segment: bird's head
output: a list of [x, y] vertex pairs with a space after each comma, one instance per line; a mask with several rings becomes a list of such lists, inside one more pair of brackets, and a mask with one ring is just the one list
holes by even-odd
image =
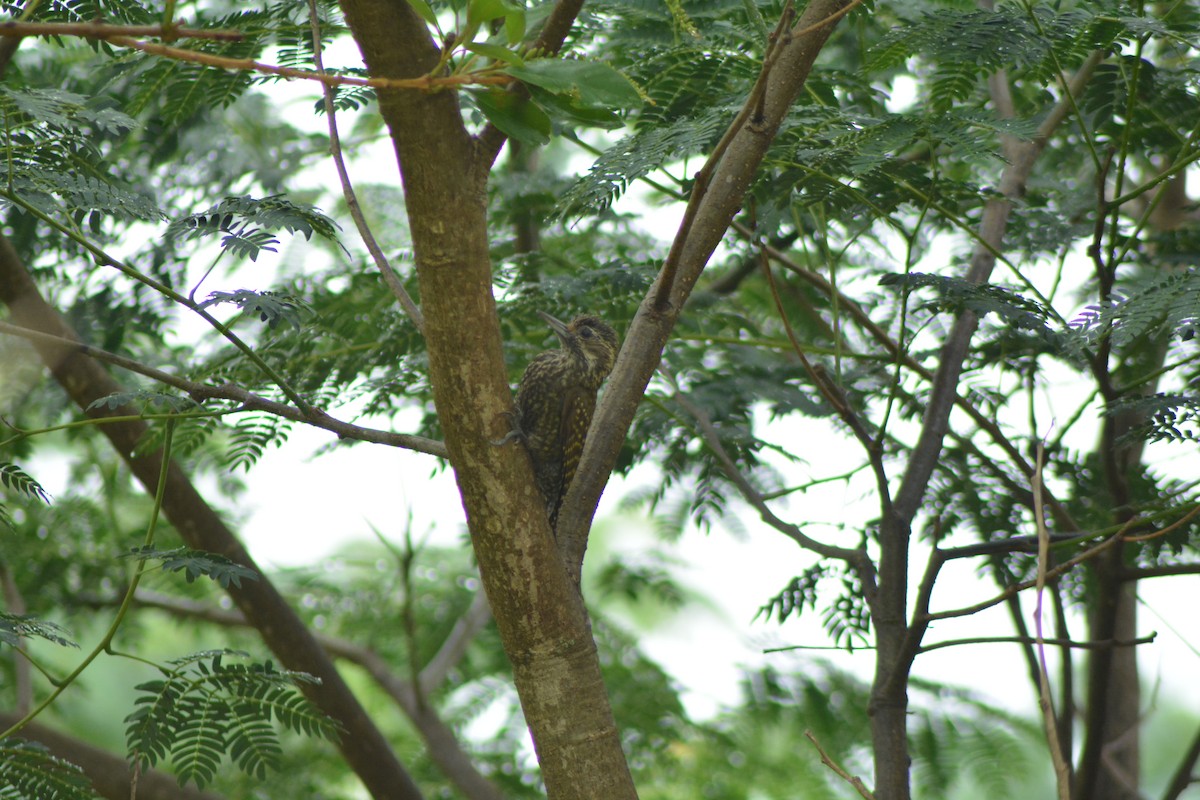
[[615, 362], [619, 346], [619, 337], [613, 328], [596, 316], [584, 314], [576, 317], [567, 325], [548, 314], [538, 311], [539, 315], [551, 328], [560, 340], [563, 349], [584, 363], [589, 380], [597, 389], [611, 371]]

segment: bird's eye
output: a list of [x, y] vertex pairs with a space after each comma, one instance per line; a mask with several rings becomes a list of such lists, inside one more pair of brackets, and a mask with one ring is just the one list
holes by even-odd
[[586, 327], [581, 329], [580, 334], [581, 337], [587, 339], [593, 337], [593, 332], [591, 328]]

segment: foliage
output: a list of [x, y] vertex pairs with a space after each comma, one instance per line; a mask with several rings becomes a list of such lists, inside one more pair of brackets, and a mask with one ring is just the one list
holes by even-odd
[[13, 738], [0, 739], [0, 790], [6, 798], [10, 797], [14, 800], [74, 800], [78, 799], [89, 800], [98, 796], [91, 790], [91, 783], [79, 767], [52, 755], [42, 745]]
[[[856, 9], [836, 31], [751, 184], [745, 210], [690, 297], [621, 452], [618, 472], [654, 476], [624, 506], [647, 508], [663, 538], [675, 543], [693, 527], [757, 533], [762, 505], [806, 535], [876, 558], [884, 519], [857, 504], [895, 491], [904, 477], [955, 320], [977, 317], [944, 439], [913, 531], [916, 548], [992, 547], [976, 568], [1003, 589], [1036, 574], [1037, 562], [1014, 543], [1034, 532], [1033, 464], [1041, 453], [1053, 534], [1093, 536], [1054, 548], [1061, 562], [1134, 519], [1148, 535], [1177, 524], [1198, 501], [1192, 473], [1156, 456], [1189, 451], [1197, 437], [1197, 226], [1193, 207], [1171, 195], [1196, 160], [1198, 10], [1093, 0], [1053, 5], [930, 3]], [[4, 557], [30, 613], [0, 616], [0, 640], [71, 644], [58, 620], [91, 619], [128, 579], [126, 559], [159, 566], [168, 597], [217, 603], [213, 590], [271, 579], [314, 630], [365, 649], [410, 683], [451, 637], [478, 586], [466, 549], [358, 547], [317, 568], [264, 575], [177, 541], [135, 549], [150, 503], [102, 444], [94, 414], [115, 413], [153, 423], [133, 453], [155, 453], [171, 424], [178, 467], [217, 485], [236, 519], [237, 475], [259, 473], [264, 453], [327, 413], [376, 429], [440, 437], [425, 341], [352, 236], [338, 186], [309, 168], [329, 150], [325, 121], [302, 120], [277, 76], [198, 66], [100, 40], [24, 41], [1, 86], [4, 233], [43, 291], [89, 343], [160, 371], [112, 371], [125, 387], [79, 412], [7, 362], [35, 358], [27, 347], [0, 350]], [[434, 77], [493, 81], [455, 88], [469, 133], [493, 127], [513, 141], [488, 183], [496, 306], [511, 380], [551, 339], [535, 312], [597, 312], [624, 331], [635, 317], [668, 249], [656, 206], [672, 204], [672, 231], [697, 171], [751, 91], [783, 3], [754, 0], [598, 0], [585, 4], [560, 59], [527, 47], [550, 7], [492, 0], [408, 2], [441, 49]], [[845, 765], [866, 772], [869, 689], [831, 667], [810, 665], [748, 672], [741, 702], [706, 725], [687, 718], [679, 685], [606, 610], [619, 601], [689, 608], [668, 559], [637, 552], [606, 563], [589, 598], [611, 700], [646, 797], [740, 797], [845, 796], [801, 737], [806, 728]], [[281, 737], [277, 728], [328, 738], [336, 732], [297, 692], [307, 677], [262, 664], [228, 664], [235, 634], [192, 622], [220, 642], [143, 683], [127, 728], [130, 751], [148, 766], [171, 761], [182, 780], [268, 795], [255, 781], [283, 766], [275, 797], [344, 793], [349, 769], [320, 743]], [[914, 780], [925, 796], [1017, 796], [1012, 766], [1027, 756], [1028, 727], [969, 693], [912, 683]], [[461, 737], [470, 756], [508, 797], [538, 796], [538, 777], [495, 628], [484, 629], [426, 700]], [[799, 562], [786, 585], [762, 585], [759, 617], [785, 635], [814, 614], [832, 646], [863, 653], [877, 632], [862, 576], [830, 559]], [[316, 69], [307, 3], [261, 4], [178, 4], [190, 25], [242, 35], [171, 42], [200, 54]], [[80, 775], [32, 745], [6, 739], [0, 768], [14, 796], [87, 797]], [[358, 185], [360, 200], [405, 291], [422, 299], [399, 190]], [[4, 4], [39, 21], [158, 24], [161, 8], [128, 3]], [[1194, 569], [1198, 526], [1192, 521], [1126, 546], [1125, 568]], [[374, 88], [345, 85], [332, 96], [347, 153], [367, 157], [380, 133]], [[386, 732], [424, 785], [452, 791], [412, 731], [397, 723]], [[1087, 610], [1101, 591], [1097, 571], [1083, 566], [1056, 587], [1070, 612]], [[288, 420], [235, 393], [192, 398], [147, 376], [163, 373], [292, 407]], [[1006, 185], [1016, 146], [1037, 145], [1035, 170], [1016, 191]], [[321, 46], [349, 39], [335, 4], [319, 2]], [[1002, 249], [983, 246], [980, 220], [1007, 204]], [[1062, 81], [1096, 56], [1095, 70], [1069, 103]], [[830, 520], [821, 499], [839, 491], [855, 503]], [[39, 480], [64, 462], [68, 477], [53, 498]], [[967, 270], [995, 257], [996, 274], [977, 284]], [[384, 687], [357, 687], [382, 709], [394, 704]], [[141, 620], [121, 619], [121, 632], [137, 643]], [[1084, 383], [1096, 396], [1076, 400], [1067, 389]], [[226, 757], [246, 774], [221, 776]], [[1043, 132], [1059, 107], [1067, 122]], [[457, 220], [434, 220], [452, 238]], [[353, 64], [330, 73], [365, 77]], [[1008, 78], [1003, 99], [990, 80]]]
[[162, 569], [169, 572], [183, 572], [187, 582], [191, 583], [201, 576], [208, 577], [222, 587], [231, 585], [240, 586], [243, 579], [258, 580], [258, 574], [217, 554], [207, 553], [186, 548], [173, 548], [167, 551], [150, 547], [132, 548], [124, 557], [144, 563], [152, 560], [160, 563]]
[[33, 617], [17, 615], [6, 613], [0, 613], [0, 641], [15, 647], [19, 645], [22, 638], [32, 637], [42, 639], [59, 645], [78, 648], [78, 644], [68, 638], [66, 630], [61, 626], [51, 621], [38, 619]]
[[[38, 482], [17, 465], [9, 462], [0, 462], [0, 485], [27, 497], [39, 499], [46, 503], [50, 502], [49, 496]], [[14, 527], [12, 519], [5, 505], [0, 503], [0, 522], [10, 528]]]
[[335, 724], [316, 709], [295, 689], [300, 684], [313, 681], [310, 675], [276, 670], [271, 664], [224, 664], [223, 658], [245, 654], [227, 651], [196, 654], [174, 661], [161, 679], [140, 684], [137, 689], [144, 694], [135, 702], [136, 708], [126, 719], [130, 758], [150, 766], [170, 756], [181, 782], [194, 781], [199, 788], [211, 782], [226, 754], [241, 770], [262, 779], [280, 764], [281, 746], [273, 721], [296, 733], [333, 739], [338, 733]]

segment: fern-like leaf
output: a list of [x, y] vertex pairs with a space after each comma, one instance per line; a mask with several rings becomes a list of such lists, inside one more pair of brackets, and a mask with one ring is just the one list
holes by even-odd
[[10, 462], [0, 462], [0, 485], [27, 497], [39, 499], [45, 503], [49, 504], [51, 499], [41, 484], [17, 465]]
[[208, 577], [223, 588], [227, 588], [231, 585], [240, 588], [242, 579], [258, 580], [259, 576], [255, 571], [240, 565], [221, 555], [181, 547], [168, 550], [159, 550], [152, 547], [139, 547], [132, 549], [121, 557], [143, 561], [159, 561], [162, 569], [169, 572], [183, 572], [188, 583], [193, 583], [198, 577]]
[[1172, 274], [1131, 293], [1128, 297], [1116, 299], [1108, 304], [1092, 306], [1072, 320], [1071, 327], [1091, 340], [1110, 335], [1115, 345], [1122, 345], [1164, 329], [1188, 338], [1200, 321], [1200, 272], [1190, 269], [1184, 272]]
[[993, 312], [1007, 323], [1021, 329], [1045, 331], [1050, 312], [1038, 302], [1001, 287], [989, 284], [977, 285], [960, 278], [913, 272], [906, 274], [887, 274], [880, 279], [880, 284], [886, 287], [912, 291], [924, 287], [934, 288], [941, 297], [925, 306], [930, 310], [957, 312], [969, 310], [981, 317]]
[[297, 691], [297, 684], [316, 680], [307, 674], [277, 671], [269, 664], [224, 664], [224, 657], [239, 654], [229, 650], [194, 654], [174, 662], [163, 680], [150, 681], [135, 688], [144, 694], [136, 700], [136, 710], [127, 717], [127, 743], [132, 757], [151, 765], [169, 756], [176, 766], [180, 780], [201, 786], [210, 783], [226, 754], [243, 771], [260, 779], [280, 764], [282, 752], [273, 719], [302, 734], [334, 738], [339, 728]]
[[232, 292], [212, 292], [200, 306], [202, 308], [222, 303], [233, 303], [248, 314], [257, 316], [272, 329], [277, 328], [281, 322], [286, 322], [297, 330], [301, 329], [300, 312], [308, 309], [302, 301], [293, 297], [269, 291], [259, 292], [248, 290], [239, 290]]
[[56, 623], [29, 616], [11, 614], [6, 612], [0, 612], [0, 641], [16, 647], [22, 638], [32, 637], [49, 641], [62, 646], [79, 648], [78, 644], [66, 636], [66, 630]]
[[810, 567], [798, 576], [794, 577], [780, 593], [769, 599], [765, 605], [761, 606], [756, 614], [755, 619], [761, 616], [768, 620], [773, 616], [781, 624], [794, 612], [798, 617], [805, 606], [815, 610], [818, 595], [817, 588], [820, 581], [829, 571], [823, 564], [817, 564]]
[[1200, 440], [1200, 396], [1159, 393], [1148, 396], [1133, 396], [1120, 399], [1105, 409], [1105, 415], [1121, 414], [1145, 421], [1134, 426], [1120, 437], [1122, 442], [1141, 440], [1180, 442], [1194, 442]]
[[727, 114], [714, 110], [697, 118], [682, 119], [623, 138], [601, 155], [592, 166], [587, 174], [566, 192], [558, 204], [558, 213], [562, 216], [575, 216], [591, 211], [605, 209], [625, 191], [629, 184], [670, 162], [702, 151], [711, 146], [727, 123]]
[[92, 789], [90, 781], [79, 767], [52, 755], [43, 745], [15, 738], [0, 739], [0, 796], [6, 800], [92, 800], [97, 797]]
[[291, 423], [274, 416], [252, 416], [238, 421], [232, 432], [232, 441], [229, 448], [229, 466], [231, 470], [241, 467], [248, 471], [262, 455], [267, 445], [272, 444], [279, 445], [286, 441], [291, 428]]
[[285, 231], [292, 234], [300, 233], [310, 240], [314, 234], [336, 242], [339, 228], [337, 223], [312, 206], [292, 202], [280, 194], [258, 199], [248, 196], [228, 197], [207, 210], [172, 221], [165, 233], [165, 239], [177, 241], [187, 241], [210, 236], [221, 236], [221, 246], [235, 254], [255, 260], [262, 250], [273, 250], [278, 241], [272, 232]]

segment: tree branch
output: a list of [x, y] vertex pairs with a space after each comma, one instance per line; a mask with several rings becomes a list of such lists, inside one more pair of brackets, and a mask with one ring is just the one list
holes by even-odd
[[845, 562], [855, 570], [865, 587], [874, 587], [874, 573], [869, 556], [864, 549], [852, 549], [830, 545], [807, 536], [799, 527], [783, 521], [772, 512], [762, 496], [741, 473], [721, 442], [719, 433], [707, 413], [677, 389], [672, 397], [695, 421], [706, 444], [716, 457], [726, 475], [737, 487], [747, 502], [758, 511], [764, 522], [790, 538], [802, 547], [826, 558], [834, 558]]
[[423, 437], [394, 433], [363, 427], [340, 421], [315, 408], [311, 415], [286, 404], [271, 400], [232, 384], [214, 386], [197, 382], [171, 374], [120, 355], [111, 353], [70, 338], [0, 321], [0, 332], [20, 337], [35, 343], [53, 347], [63, 358], [76, 354], [114, 365], [185, 392], [195, 400], [220, 399], [236, 402], [245, 410], [267, 412], [296, 422], [308, 424], [333, 432], [341, 438], [387, 445], [417, 451], [444, 458], [448, 455], [443, 443]]
[[[512, 399], [494, 296], [486, 185], [492, 160], [465, 128], [458, 97], [453, 93], [379, 92], [379, 108], [394, 143], [401, 174], [419, 281], [429, 361], [429, 380], [462, 500], [480, 573], [535, 746], [548, 796], [565, 800], [604, 797], [608, 800], [633, 800], [636, 792], [601, 673], [598, 652], [581, 596], [563, 568], [525, 447], [492, 445], [511, 428]], [[439, 63], [440, 49], [410, 5], [389, 0], [341, 0], [341, 7], [372, 76], [403, 77], [427, 73]], [[570, 715], [564, 715], [564, 699], [570, 700]]]
[[920, 654], [943, 648], [955, 646], [979, 644], [1011, 643], [1030, 644], [1041, 643], [1052, 646], [1086, 650], [1105, 649], [1119, 647], [1130, 647], [1153, 643], [1156, 639], [1157, 634], [1153, 633], [1147, 636], [1129, 640], [1079, 641], [1062, 638], [1039, 638], [1035, 636], [1010, 636], [980, 637], [946, 640], [922, 646], [917, 650]]
[[[1009, 163], [1003, 171], [998, 189], [999, 196], [985, 205], [979, 227], [980, 246], [976, 247], [965, 278], [972, 283], [981, 284], [988, 280], [996, 262], [996, 253], [1000, 251], [1006, 226], [1015, 202], [1023, 194], [1034, 164], [1050, 137], [1074, 107], [1074, 97], [1082, 91], [1105, 56], [1104, 51], [1094, 51], [1079, 69], [1067, 86], [1065, 94], [1042, 122], [1031, 142], [1019, 143], [1006, 135], [1003, 139]], [[896, 497], [896, 510], [900, 518], [910, 523], [920, 507], [933, 471], [938, 461], [970, 341], [978, 327], [978, 316], [965, 310], [957, 319], [943, 348], [918, 441], [910, 457]]]
[[1196, 782], [1194, 775], [1197, 763], [1200, 758], [1200, 729], [1198, 729], [1187, 751], [1184, 755], [1172, 777], [1170, 784], [1162, 796], [1163, 800], [1178, 800], [1188, 788]]
[[805, 735], [812, 743], [818, 752], [822, 763], [853, 787], [863, 800], [875, 800], [875, 796], [868, 790], [862, 779], [848, 773], [829, 756], [811, 731], [806, 730]]
[[[1031, 587], [1037, 585], [1037, 579], [1032, 579], [1010, 586], [992, 598], [974, 605], [948, 611], [931, 613], [927, 616], [930, 621], [971, 615], [1001, 603], [1009, 597]], [[1123, 540], [1124, 528], [1094, 547], [1046, 572], [1045, 579], [1050, 580], [1058, 577], [1077, 565], [1107, 550]]]
[[[850, 5], [846, 0], [814, 0], [805, 10], [793, 30], [773, 50], [774, 58], [759, 97], [749, 96], [743, 107], [759, 113], [752, 124], [741, 125], [714, 171], [706, 192], [697, 204], [693, 223], [676, 234], [678, 271], [671, 277], [664, 268], [648, 291], [626, 334], [625, 342], [594, 417], [577, 472], [560, 511], [557, 531], [564, 559], [573, 578], [579, 576], [591, 521], [645, 388], [661, 360], [662, 350], [697, 280], [742, 203], [746, 191], [782, 121], [805, 83], [812, 66], [834, 27], [831, 16]], [[665, 284], [671, 285], [668, 293], [659, 288]]]
[[242, 41], [245, 37], [241, 31], [230, 29], [210, 29], [190, 28], [177, 25], [125, 25], [107, 24], [99, 21], [76, 23], [6, 21], [0, 24], [0, 37], [10, 38], [71, 36], [92, 39], [107, 39], [114, 36], [145, 36], [162, 38], [171, 41], [182, 39], [199, 39], [232, 42]]

